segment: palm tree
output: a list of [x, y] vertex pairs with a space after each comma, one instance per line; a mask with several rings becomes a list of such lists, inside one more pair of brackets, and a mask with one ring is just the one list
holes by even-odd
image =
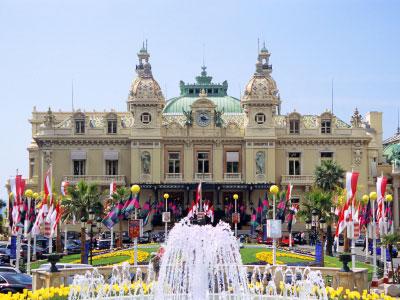
[[2, 235], [3, 231], [3, 222], [4, 216], [2, 211], [5, 206], [6, 208], [6, 202], [4, 200], [0, 199], [0, 232]]
[[[117, 188], [115, 193], [112, 194], [112, 198], [111, 200], [112, 208], [120, 202], [126, 201], [129, 198], [130, 194], [130, 189], [126, 187], [120, 187], [118, 188]], [[123, 232], [123, 227], [122, 220], [120, 220], [119, 223], [119, 236], [118, 243], [117, 247], [122, 247]]]
[[[309, 219], [313, 211], [316, 211], [320, 220], [324, 219], [327, 225], [327, 227], [331, 227], [332, 222], [334, 221], [333, 217], [331, 213], [332, 201], [332, 193], [330, 192], [324, 191], [318, 188], [314, 188], [305, 195], [305, 201], [301, 204], [301, 208], [298, 213], [299, 217], [304, 220]], [[317, 228], [317, 234], [319, 235], [319, 239], [323, 246], [325, 242], [323, 229]], [[322, 265], [324, 262], [324, 255], [322, 255]], [[326, 255], [329, 255], [328, 251]]]
[[[88, 214], [89, 208], [93, 209], [96, 215], [102, 215], [103, 211], [103, 207], [102, 203], [100, 199], [101, 193], [99, 192], [98, 185], [94, 183], [89, 183], [89, 184], [82, 180], [77, 183], [76, 186], [69, 186], [67, 190], [68, 192], [68, 197], [64, 199], [63, 204], [64, 209], [65, 209], [64, 213], [72, 219], [74, 215], [76, 219], [79, 220], [83, 217], [88, 218]], [[85, 228], [81, 228], [81, 261], [83, 264], [84, 258], [86, 235]]]
[[393, 276], [393, 283], [399, 283], [400, 281], [399, 275], [395, 272], [394, 268], [392, 255], [393, 251], [393, 246], [398, 244], [400, 241], [400, 236], [398, 233], [394, 233], [392, 234], [387, 234], [381, 237], [381, 241], [380, 245], [383, 246], [389, 250], [390, 259], [392, 272]]
[[[330, 192], [332, 198], [335, 192], [343, 186], [344, 173], [345, 171], [335, 162], [331, 160], [325, 160], [321, 162], [321, 165], [316, 167], [314, 172], [315, 176], [315, 186], [325, 192]], [[332, 249], [333, 242], [332, 227], [332, 223], [327, 223], [327, 247], [326, 251], [328, 256], [333, 256]], [[332, 206], [332, 199], [330, 203]]]

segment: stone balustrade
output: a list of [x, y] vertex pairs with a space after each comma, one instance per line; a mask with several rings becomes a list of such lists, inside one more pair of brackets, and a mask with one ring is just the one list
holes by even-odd
[[[368, 270], [364, 268], [358, 268], [352, 272], [341, 272], [339, 268], [315, 267], [310, 267], [310, 271], [320, 271], [325, 280], [326, 284], [332, 286], [333, 288], [342, 287], [346, 289], [362, 291], [369, 288], [368, 275]], [[83, 275], [88, 271], [92, 271], [92, 268], [78, 268], [74, 269], [63, 269], [58, 272], [52, 273], [41, 270], [32, 270], [33, 282], [32, 288], [35, 290], [42, 288], [47, 288], [53, 286], [58, 286], [62, 285], [67, 286], [72, 284], [73, 277], [77, 274]], [[289, 268], [294, 272], [296, 269], [305, 272], [305, 267], [287, 266], [286, 265], [272, 266], [246, 265], [245, 267], [247, 272], [253, 272], [254, 268], [259, 268], [262, 275], [267, 267], [274, 276], [275, 284], [279, 286], [280, 281], [284, 280], [283, 275]], [[105, 266], [103, 267], [98, 267], [98, 271], [106, 278], [110, 277], [113, 266]], [[144, 275], [144, 279], [148, 271], [148, 266], [138, 266]], [[131, 272], [135, 274], [137, 270], [137, 267], [131, 266]]]
[[314, 184], [315, 178], [313, 175], [282, 175], [281, 182], [282, 185], [285, 185], [292, 184], [296, 186], [302, 185], [303, 186], [310, 186]]
[[82, 180], [87, 182], [96, 183], [96, 184], [108, 186], [111, 182], [115, 182], [118, 185], [124, 185], [126, 184], [126, 180], [124, 175], [67, 175], [63, 176], [63, 181], [66, 181], [73, 185], [77, 183]]

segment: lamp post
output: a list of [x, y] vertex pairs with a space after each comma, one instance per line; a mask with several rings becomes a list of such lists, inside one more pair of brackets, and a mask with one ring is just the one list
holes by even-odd
[[25, 217], [24, 226], [24, 236], [25, 234], [28, 239], [27, 252], [27, 274], [30, 274], [30, 270], [31, 252], [31, 234], [27, 232], [29, 223], [29, 217], [31, 205], [31, 200], [34, 194], [32, 190], [28, 189], [25, 191], [25, 195], [27, 199], [27, 209], [28, 207], [26, 214], [28, 215]]
[[[32, 260], [36, 260], [36, 235], [34, 235], [33, 238], [33, 247]], [[39, 193], [35, 192], [36, 193], [33, 193], [34, 204], [33, 207], [35, 213], [36, 211], [36, 200], [40, 197]]]
[[81, 222], [81, 259], [81, 263], [88, 262], [83, 258], [85, 258], [86, 252], [86, 224], [88, 220], [84, 215], [80, 220]]
[[[384, 246], [382, 246], [381, 253], [383, 253], [383, 260], [382, 258], [384, 265], [384, 283], [388, 283], [388, 273], [387, 266], [386, 247]], [[385, 203], [384, 205], [384, 211], [383, 213], [385, 217], [384, 218], [384, 222], [383, 227], [384, 225], [383, 232], [384, 230], [383, 234], [386, 235], [388, 234], [388, 217], [385, 210]], [[390, 209], [390, 203], [393, 199], [392, 195], [388, 194], [389, 195], [386, 195], [385, 199], [387, 203], [387, 210]], [[391, 229], [391, 233], [392, 233], [393, 225], [392, 223]], [[392, 255], [390, 252], [389, 255]]]
[[[138, 237], [135, 237], [134, 240], [134, 265], [137, 266], [138, 247]], [[135, 196], [136, 198], [140, 191], [140, 186], [138, 185], [134, 185], [131, 187], [131, 191]], [[134, 214], [134, 218], [136, 221], [137, 217], [137, 209], [135, 204]]]
[[94, 212], [92, 208], [90, 208], [88, 212], [89, 214], [89, 218], [90, 230], [89, 232], [90, 236], [90, 245], [89, 243], [90, 249], [90, 264], [93, 265], [93, 243], [93, 228], [94, 216]]
[[[270, 188], [270, 193], [274, 194], [273, 195], [273, 220], [275, 224], [276, 212], [276, 195], [277, 195], [279, 191], [279, 187], [275, 185], [272, 185]], [[273, 265], [276, 265], [276, 240], [274, 236], [273, 239]]]
[[377, 198], [377, 193], [372, 191], [369, 195], [369, 199], [371, 200], [372, 206], [372, 232], [373, 246], [372, 251], [373, 249], [373, 273], [371, 286], [376, 287], [378, 286], [377, 269], [376, 265], [377, 261], [376, 252], [376, 231], [375, 212], [375, 202]]
[[[366, 224], [365, 237], [365, 261], [367, 264], [368, 260], [368, 256], [369, 240], [368, 234], [369, 224]], [[362, 196], [362, 199], [363, 205], [368, 205], [369, 197], [369, 196], [365, 194], [365, 195]]]
[[235, 236], [237, 239], [237, 220], [238, 222], [237, 217], [237, 201], [239, 197], [238, 194], [234, 194], [233, 196], [234, 202], [235, 218], [234, 231], [235, 229]]
[[[168, 210], [168, 202], [169, 194], [167, 193], [166, 192], [163, 196], [165, 200], [165, 212], [169, 211]], [[164, 240], [166, 241], [167, 237], [168, 227], [168, 221], [167, 223], [165, 219], [164, 222], [165, 220], [165, 236]]]
[[[318, 234], [318, 229], [320, 229], [323, 233], [327, 226], [327, 222], [323, 215], [321, 217], [321, 213], [318, 209], [314, 208], [311, 212], [311, 217], [308, 217], [305, 222], [306, 222], [306, 229], [310, 231], [310, 235], [311, 233], [315, 239], [317, 240]], [[321, 264], [323, 267], [324, 263], [324, 240], [322, 240], [322, 251]], [[315, 245], [317, 248], [317, 241], [316, 241]], [[317, 250], [316, 252], [315, 250], [316, 254], [317, 256]]]

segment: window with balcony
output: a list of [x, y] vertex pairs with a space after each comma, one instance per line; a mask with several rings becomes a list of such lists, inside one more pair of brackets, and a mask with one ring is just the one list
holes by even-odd
[[86, 160], [73, 160], [73, 175], [85, 175], [86, 164]]
[[290, 119], [289, 122], [289, 133], [292, 134], [299, 134], [300, 132], [300, 120], [296, 119]]
[[198, 152], [197, 155], [197, 173], [209, 173], [209, 152]]
[[106, 175], [118, 175], [118, 160], [106, 160]]
[[333, 160], [333, 152], [321, 152], [320, 156], [321, 162], [324, 161]]
[[331, 132], [331, 120], [329, 119], [323, 119], [321, 122], [321, 133], [324, 134], [330, 134]]
[[34, 174], [35, 159], [34, 158], [30, 158], [29, 163], [29, 178], [33, 178]]
[[85, 120], [83, 119], [75, 119], [75, 133], [78, 134], [84, 134], [85, 132]]
[[230, 152], [226, 152], [226, 173], [239, 173], [239, 153], [238, 151], [232, 152], [234, 151], [228, 151]]
[[180, 153], [178, 152], [169, 152], [168, 155], [168, 173], [180, 173]]
[[107, 120], [107, 133], [110, 134], [116, 134], [117, 132], [117, 120], [115, 119], [111, 119]]
[[289, 170], [289, 175], [299, 175], [301, 174], [300, 165], [301, 153], [299, 152], [291, 152], [290, 151], [288, 160]]

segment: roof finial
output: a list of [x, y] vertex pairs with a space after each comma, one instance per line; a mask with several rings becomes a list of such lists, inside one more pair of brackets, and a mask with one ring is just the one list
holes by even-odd
[[397, 124], [398, 122], [397, 126], [398, 124], [397, 129], [397, 135], [400, 135], [400, 122], [399, 107], [397, 110]]
[[146, 38], [145, 43], [145, 49], [147, 52], [148, 48], [148, 41]]
[[261, 52], [260, 51], [260, 50], [259, 47], [260, 49], [259, 44], [259, 38], [257, 38], [257, 53]]
[[201, 54], [203, 54], [202, 59], [203, 66], [205, 66], [205, 44], [204, 41], [202, 45], [203, 47], [202, 51], [203, 49], [203, 53]]

